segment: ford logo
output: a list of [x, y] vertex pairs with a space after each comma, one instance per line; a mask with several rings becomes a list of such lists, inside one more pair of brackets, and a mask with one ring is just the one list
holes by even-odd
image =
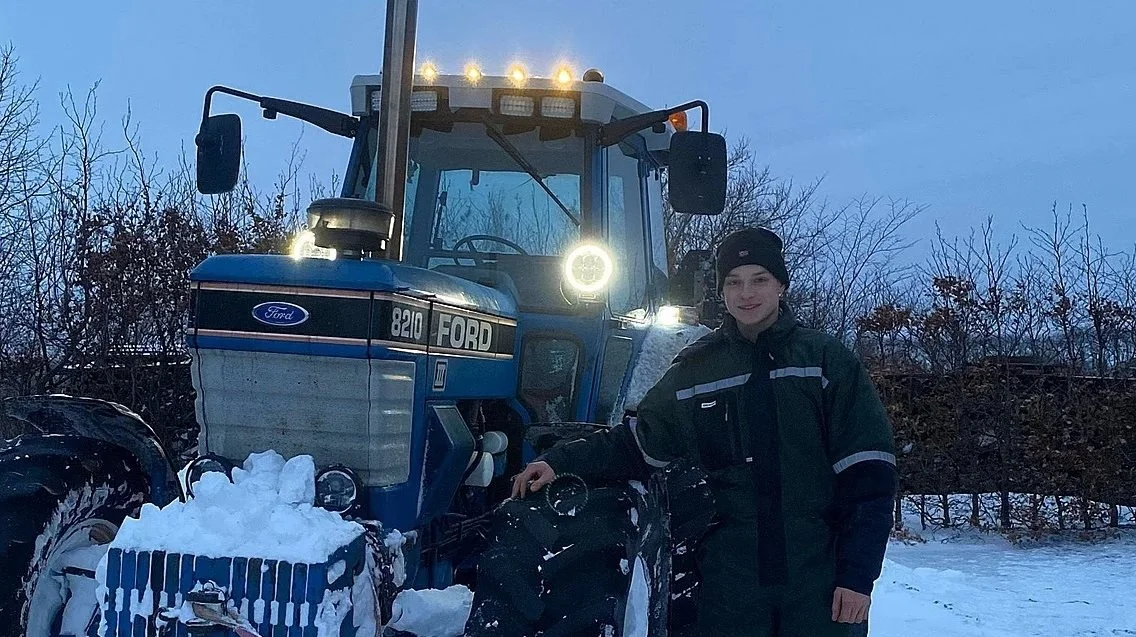
[[258, 304], [252, 310], [252, 316], [258, 321], [268, 325], [282, 327], [292, 327], [303, 323], [311, 316], [306, 309], [298, 305], [286, 302], [277, 301]]

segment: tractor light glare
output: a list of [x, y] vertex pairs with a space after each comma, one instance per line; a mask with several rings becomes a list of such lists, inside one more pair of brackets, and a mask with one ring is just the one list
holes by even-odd
[[556, 83], [564, 87], [572, 83], [574, 79], [574, 74], [571, 68], [566, 65], [562, 65], [556, 70], [553, 76]]
[[518, 63], [510, 66], [507, 72], [507, 76], [514, 85], [519, 87], [524, 85], [528, 78], [528, 74], [524, 66]]
[[337, 254], [335, 248], [324, 248], [320, 247], [315, 244], [315, 234], [311, 231], [304, 231], [297, 236], [292, 245], [290, 252], [292, 258], [298, 261], [307, 258], [319, 258], [329, 260], [334, 260]]
[[681, 320], [681, 313], [679, 308], [674, 306], [661, 306], [656, 315], [656, 323], [665, 326], [671, 326], [679, 324]]
[[578, 293], [592, 295], [604, 290], [610, 282], [613, 272], [613, 259], [606, 249], [598, 245], [592, 244], [584, 244], [571, 251], [564, 261], [564, 277], [568, 284]]
[[476, 84], [483, 78], [483, 73], [476, 63], [470, 63], [465, 66], [464, 74], [468, 82]]
[[420, 74], [426, 82], [433, 82], [438, 78], [439, 74], [438, 68], [432, 63], [426, 62], [428, 63], [423, 64], [420, 70]]

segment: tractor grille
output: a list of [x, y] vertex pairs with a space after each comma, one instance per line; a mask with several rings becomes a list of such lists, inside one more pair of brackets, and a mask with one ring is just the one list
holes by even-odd
[[251, 453], [274, 449], [286, 458], [303, 454], [311, 455], [317, 467], [343, 463], [356, 471], [367, 486], [386, 486], [405, 482], [409, 476], [415, 366], [413, 362], [209, 349], [194, 351], [193, 379], [203, 452], [214, 452], [239, 463]]

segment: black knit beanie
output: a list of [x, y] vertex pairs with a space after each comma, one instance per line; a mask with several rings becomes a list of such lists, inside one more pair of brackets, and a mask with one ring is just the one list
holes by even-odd
[[767, 228], [758, 227], [739, 230], [725, 237], [719, 245], [716, 255], [716, 267], [718, 291], [721, 292], [726, 277], [732, 269], [744, 265], [757, 265], [762, 266], [784, 285], [789, 286], [789, 277], [783, 256], [783, 243], [780, 237]]

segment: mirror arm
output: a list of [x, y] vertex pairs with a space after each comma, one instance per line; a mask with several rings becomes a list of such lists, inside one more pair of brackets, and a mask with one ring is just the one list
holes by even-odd
[[702, 132], [708, 132], [708, 104], [701, 100], [695, 100], [672, 108], [655, 111], [618, 120], [601, 127], [599, 140], [602, 147], [615, 145], [630, 135], [655, 125], [666, 122], [671, 115], [695, 108], [700, 108], [702, 116]]
[[215, 92], [224, 93], [252, 101], [259, 102], [260, 98], [253, 94], [230, 88], [218, 85], [215, 85], [208, 90], [205, 96], [203, 112], [203, 121], [209, 117], [210, 113], [212, 97]]
[[352, 116], [315, 106], [271, 97], [265, 97], [218, 85], [210, 88], [206, 93], [203, 112], [203, 121], [209, 117], [213, 93], [223, 93], [258, 103], [264, 111], [265, 118], [273, 119], [278, 112], [318, 126], [331, 133], [350, 138], [356, 137], [359, 119]]

